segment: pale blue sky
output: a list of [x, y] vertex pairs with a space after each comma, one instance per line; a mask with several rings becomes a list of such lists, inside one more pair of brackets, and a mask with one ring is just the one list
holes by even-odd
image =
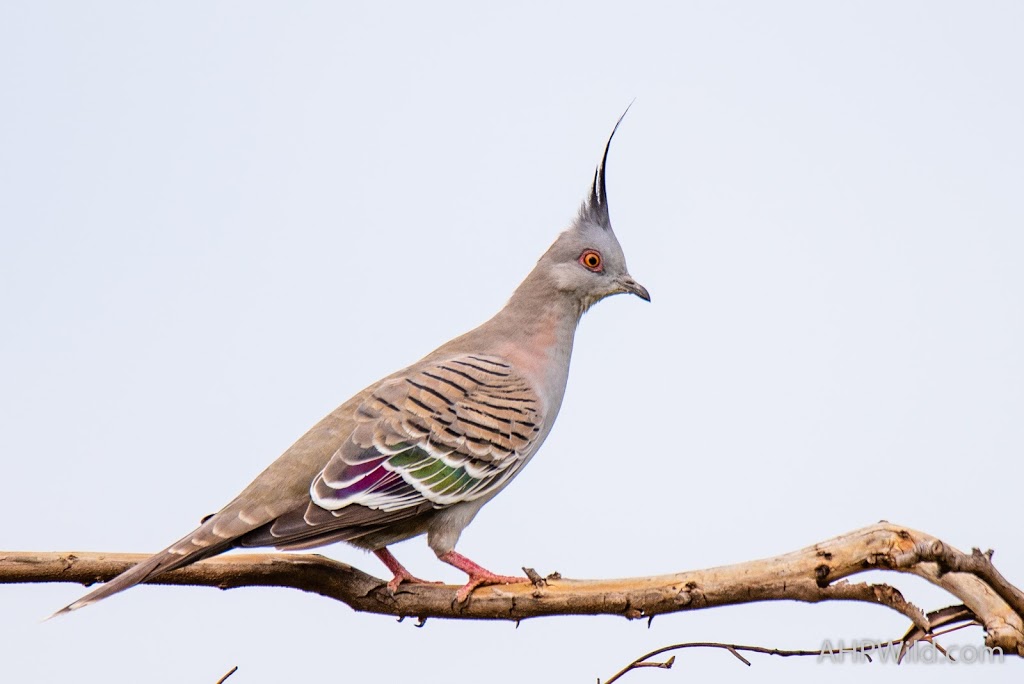
[[[1024, 131], [1024, 9], [1017, 3], [519, 3], [492, 10], [477, 3], [9, 3], [0, 8], [0, 446], [6, 474], [0, 481], [1, 548], [43, 550], [157, 551], [222, 505], [309, 426], [355, 391], [492, 315], [577, 209], [615, 117], [636, 96], [609, 157], [611, 216], [635, 277], [652, 291], [653, 304], [622, 297], [598, 305], [582, 322], [563, 412], [541, 454], [465, 533], [458, 549], [498, 573], [528, 566], [581, 579], [663, 573], [775, 555], [884, 518], [924, 530], [963, 548], [992, 547], [1006, 576], [1024, 582], [1019, 469], [1024, 443]], [[509, 624], [430, 621], [423, 630], [292, 591], [141, 587], [58, 621], [38, 621], [82, 593], [74, 584], [0, 587], [3, 670], [10, 681], [213, 682], [236, 664], [232, 684], [292, 681], [594, 682], [650, 648], [684, 640], [718, 640], [797, 648], [816, 648], [823, 638], [888, 638], [904, 632], [905, 620], [874, 606], [768, 604], [661, 617], [652, 626], [616, 618], [556, 618]], [[978, 667], [833, 666], [760, 657], [750, 673], [770, 681], [974, 679]], [[640, 671], [626, 681], [652, 683], [744, 674], [729, 654], [688, 652], [672, 672]], [[419, 539], [393, 549], [416, 575], [458, 582]], [[908, 596], [930, 610], [954, 601], [920, 583], [900, 578]], [[374, 557], [335, 545], [323, 552], [377, 574], [386, 572]], [[1022, 664], [984, 669], [990, 681], [1020, 681]]]

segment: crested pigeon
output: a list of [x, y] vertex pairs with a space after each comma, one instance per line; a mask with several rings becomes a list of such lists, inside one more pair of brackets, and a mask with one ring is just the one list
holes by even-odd
[[455, 595], [461, 603], [478, 586], [524, 582], [528, 579], [494, 574], [454, 550], [461, 533], [485, 503], [501, 491], [537, 452], [553, 425], [565, 392], [575, 331], [582, 314], [602, 298], [628, 292], [650, 302], [649, 292], [629, 275], [621, 248], [611, 228], [606, 194], [605, 167], [612, 138], [622, 120], [621, 116], [607, 141], [589, 193], [571, 226], [559, 236], [493, 319], [437, 348], [419, 361], [365, 388], [316, 424], [226, 506], [180, 540], [85, 595], [56, 614], [78, 609], [172, 570], [238, 547], [305, 549], [341, 540], [374, 552], [394, 575], [387, 586], [394, 592], [402, 582], [420, 582], [386, 548], [392, 544], [422, 534], [439, 559], [467, 573], [468, 581]]

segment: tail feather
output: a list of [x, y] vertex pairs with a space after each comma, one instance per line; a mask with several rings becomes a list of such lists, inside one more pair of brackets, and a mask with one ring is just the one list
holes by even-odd
[[434, 508], [427, 501], [415, 507], [386, 512], [354, 504], [345, 508], [343, 516], [310, 503], [304, 491], [294, 502], [284, 498], [273, 507], [263, 504], [246, 506], [242, 495], [215, 515], [205, 518], [200, 526], [178, 541], [87, 593], [81, 598], [53, 614], [48, 619], [77, 610], [173, 570], [237, 547], [273, 546], [290, 549], [307, 549], [338, 541], [346, 541], [365, 548], [375, 548], [378, 544], [360, 543], [361, 538], [395, 527], [408, 532], [396, 538], [404, 538], [425, 532], [424, 519]]
[[49, 619], [72, 612], [168, 572], [220, 553], [234, 546], [232, 539], [219, 539], [220, 543], [197, 547], [196, 540], [210, 535], [202, 535], [205, 525], [169, 547], [134, 566], [101, 585], [90, 591], [81, 598], [54, 613]]

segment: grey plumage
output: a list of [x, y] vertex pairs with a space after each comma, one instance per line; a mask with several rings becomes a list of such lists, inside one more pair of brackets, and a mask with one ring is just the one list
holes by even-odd
[[526, 580], [492, 574], [454, 551], [459, 536], [483, 505], [504, 488], [537, 451], [551, 429], [563, 398], [576, 326], [581, 315], [598, 300], [617, 293], [631, 293], [649, 301], [648, 292], [631, 278], [610, 222], [606, 193], [605, 169], [610, 142], [621, 121], [620, 117], [605, 148], [588, 197], [572, 226], [557, 238], [500, 312], [483, 325], [448, 342], [419, 361], [362, 390], [316, 424], [227, 505], [186, 536], [63, 609], [58, 614], [77, 609], [169, 571], [236, 547], [270, 546], [299, 550], [341, 540], [374, 551], [396, 575], [389, 586], [416, 579], [385, 549], [388, 545], [423, 533], [440, 559], [466, 571], [470, 582], [458, 593], [461, 601], [478, 585]]

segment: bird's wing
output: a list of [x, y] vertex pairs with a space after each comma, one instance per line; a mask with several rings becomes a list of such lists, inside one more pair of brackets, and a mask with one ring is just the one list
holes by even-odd
[[335, 511], [354, 503], [384, 511], [406, 508], [426, 501], [438, 508], [483, 497], [511, 477], [534, 447], [542, 426], [541, 405], [532, 387], [506, 362], [494, 356], [465, 355], [431, 365], [383, 384], [356, 410], [356, 430], [334, 455], [311, 485], [311, 499], [320, 507]]
[[241, 539], [241, 544], [302, 548], [343, 538], [355, 541], [361, 530], [371, 531], [428, 511], [486, 496], [508, 482], [536, 447], [543, 419], [541, 402], [528, 381], [503, 359], [486, 355], [463, 355], [415, 368], [376, 387], [355, 410], [356, 427], [315, 477], [310, 488], [311, 504], [278, 517], [273, 523]]

